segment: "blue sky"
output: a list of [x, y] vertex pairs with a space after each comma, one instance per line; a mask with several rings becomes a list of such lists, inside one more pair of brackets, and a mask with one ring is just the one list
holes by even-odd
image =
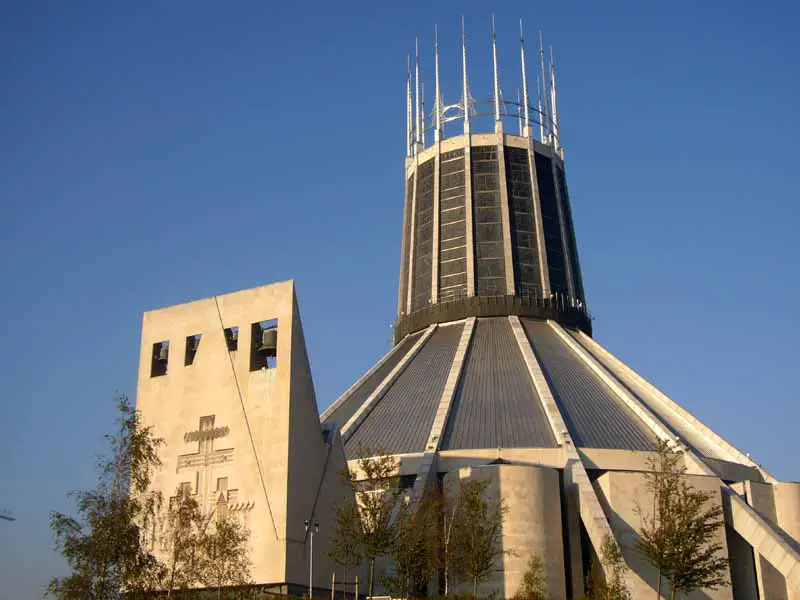
[[0, 507], [14, 511], [16, 523], [0, 522], [0, 599], [39, 598], [47, 579], [65, 568], [53, 551], [47, 513], [70, 508], [65, 492], [93, 484], [93, 462], [112, 423], [115, 390], [134, 395], [142, 310], [294, 277], [320, 406], [324, 408], [389, 348], [399, 262], [405, 126], [405, 63], [417, 32], [422, 33], [423, 68], [432, 98], [432, 26], [439, 24], [445, 101], [459, 100], [459, 14], [467, 18], [472, 94], [487, 98], [491, 91], [490, 12], [497, 12], [501, 84], [507, 98], [519, 87], [517, 18], [524, 15], [531, 47], [539, 24], [556, 50], [562, 135], [585, 285], [598, 340], [782, 479], [800, 479], [796, 374], [800, 294], [798, 278], [798, 76], [797, 6], [793, 3], [711, 2], [512, 2], [313, 4], [250, 2], [36, 2], [5, 1], [0, 8], [0, 228], [0, 391], [5, 426], [0, 441]]

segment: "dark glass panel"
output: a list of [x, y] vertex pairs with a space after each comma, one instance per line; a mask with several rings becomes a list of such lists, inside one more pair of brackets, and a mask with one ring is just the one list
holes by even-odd
[[439, 301], [466, 296], [466, 233], [464, 152], [462, 148], [441, 154], [440, 171], [440, 207]]
[[576, 296], [585, 302], [585, 300], [579, 261], [570, 201], [567, 188], [565, 175], [563, 170], [560, 166], [556, 168], [557, 176], [562, 202], [562, 212], [564, 216], [565, 226], [570, 257], [570, 264], [572, 272], [575, 291]]
[[567, 294], [568, 290], [565, 261], [562, 241], [561, 226], [553, 172], [552, 159], [541, 154], [535, 152], [535, 163], [540, 196], [540, 201], [551, 292]]
[[430, 304], [431, 298], [433, 223], [434, 161], [432, 158], [420, 165], [417, 170], [417, 185], [414, 229], [415, 233], [414, 246], [413, 269], [412, 310], [417, 310]]

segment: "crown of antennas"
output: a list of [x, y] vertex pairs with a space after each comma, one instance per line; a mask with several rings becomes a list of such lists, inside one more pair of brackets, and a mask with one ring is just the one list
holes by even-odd
[[543, 36], [539, 29], [540, 71], [537, 75], [537, 98], [535, 107], [530, 105], [528, 89], [523, 28], [523, 22], [520, 18], [521, 91], [517, 90], [517, 102], [505, 100], [500, 89], [496, 39], [495, 20], [492, 16], [493, 94], [487, 101], [479, 101], [471, 96], [467, 71], [467, 51], [464, 18], [461, 19], [462, 87], [461, 98], [457, 103], [447, 104], [442, 99], [439, 71], [439, 57], [438, 26], [434, 32], [435, 88], [434, 107], [429, 115], [425, 114], [424, 87], [420, 77], [419, 35], [416, 39], [414, 72], [412, 79], [411, 56], [408, 57], [407, 90], [407, 156], [413, 156], [426, 147], [426, 132], [432, 130], [434, 143], [443, 139], [443, 126], [449, 122], [462, 120], [465, 134], [470, 134], [470, 121], [472, 117], [494, 116], [495, 132], [503, 133], [503, 117], [516, 118], [520, 136], [533, 137], [543, 144], [552, 145], [556, 152], [560, 152], [555, 66], [552, 45], [550, 49], [549, 70], [546, 65]]

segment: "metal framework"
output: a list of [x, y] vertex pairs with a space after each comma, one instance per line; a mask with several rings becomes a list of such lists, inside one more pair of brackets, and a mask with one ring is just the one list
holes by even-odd
[[[440, 82], [439, 47], [438, 26], [434, 30], [434, 99], [432, 108], [426, 113], [424, 102], [424, 84], [421, 80], [421, 66], [418, 35], [415, 41], [414, 68], [412, 73], [410, 54], [408, 63], [406, 93], [407, 115], [407, 156], [414, 156], [426, 147], [426, 139], [438, 142], [444, 139], [443, 129], [446, 124], [460, 120], [464, 122], [464, 133], [471, 133], [471, 119], [478, 117], [491, 117], [495, 124], [495, 131], [501, 131], [503, 118], [514, 119], [520, 124], [520, 136], [533, 138], [541, 143], [553, 146], [554, 150], [560, 155], [562, 148], [558, 118], [555, 67], [553, 48], [550, 46], [550, 62], [546, 64], [543, 35], [539, 29], [540, 63], [537, 75], [537, 98], [529, 98], [523, 22], [520, 18], [520, 50], [521, 84], [516, 101], [505, 99], [500, 83], [496, 42], [495, 20], [493, 15], [491, 32], [493, 72], [493, 93], [486, 99], [476, 99], [471, 95], [467, 70], [467, 54], [466, 31], [463, 16], [461, 22], [462, 82], [459, 101], [446, 103]], [[532, 100], [536, 102], [535, 106], [530, 105]]]

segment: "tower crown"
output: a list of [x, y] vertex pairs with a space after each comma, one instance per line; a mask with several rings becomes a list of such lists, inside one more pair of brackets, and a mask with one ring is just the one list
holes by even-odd
[[[432, 113], [426, 115], [421, 91], [419, 42], [416, 46], [413, 82], [410, 59], [407, 82], [407, 144], [404, 218], [397, 319], [395, 326], [395, 341], [430, 324], [474, 316], [518, 315], [552, 319], [591, 333], [591, 326], [583, 289], [565, 173], [564, 154], [559, 135], [555, 72], [551, 49], [549, 72], [546, 68], [543, 39], [540, 32], [540, 68], [537, 107], [529, 106], [524, 42], [520, 20], [520, 54], [522, 93], [516, 102], [504, 100], [500, 86], [494, 22], [492, 27], [493, 93], [487, 102], [476, 101], [471, 95], [467, 73], [467, 43], [462, 18], [462, 80], [461, 101], [447, 105], [443, 100], [439, 78], [438, 30], [434, 39], [435, 93]], [[494, 117], [493, 132], [473, 132], [473, 121], [478, 117]], [[447, 138], [443, 134], [444, 123], [463, 120], [463, 134]], [[518, 133], [505, 133], [504, 120], [517, 119]]]

